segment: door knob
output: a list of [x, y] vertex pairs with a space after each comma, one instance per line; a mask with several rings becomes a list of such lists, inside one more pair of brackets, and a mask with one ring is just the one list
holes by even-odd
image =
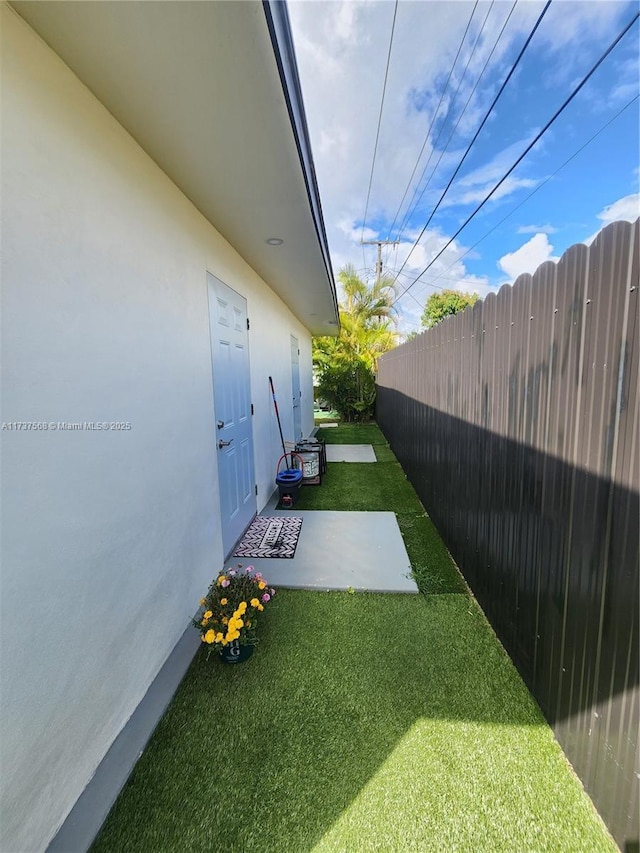
[[224, 421], [220, 420], [218, 420], [217, 423], [217, 429], [219, 429], [219, 430], [223, 428], [225, 424], [224, 425]]
[[233, 439], [228, 440], [230, 441], [225, 441], [221, 439], [218, 442], [218, 448], [221, 449], [230, 445], [233, 441]]

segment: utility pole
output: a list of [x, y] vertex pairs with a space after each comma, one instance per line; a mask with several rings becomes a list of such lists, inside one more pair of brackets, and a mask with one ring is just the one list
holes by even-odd
[[376, 274], [376, 280], [379, 285], [381, 279], [383, 266], [382, 261], [382, 245], [391, 245], [395, 247], [399, 245], [399, 241], [381, 240], [377, 241], [361, 241], [361, 245], [377, 245], [378, 249], [377, 253]]

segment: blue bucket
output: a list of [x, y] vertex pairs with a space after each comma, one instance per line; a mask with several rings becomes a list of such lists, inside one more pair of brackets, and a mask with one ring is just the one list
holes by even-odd
[[280, 486], [299, 485], [303, 476], [303, 472], [299, 469], [296, 468], [292, 469], [286, 469], [278, 473], [276, 477], [276, 484]]
[[[279, 500], [282, 505], [291, 506], [296, 502], [303, 477], [303, 472], [302, 468], [286, 468], [281, 471], [277, 470], [276, 477], [276, 482], [279, 492]], [[283, 458], [286, 462], [286, 458], [283, 454], [278, 463], [278, 469]], [[291, 461], [293, 464], [293, 455], [291, 455]]]

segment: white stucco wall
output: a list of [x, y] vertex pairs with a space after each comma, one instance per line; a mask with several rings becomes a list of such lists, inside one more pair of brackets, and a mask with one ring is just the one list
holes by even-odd
[[[291, 383], [290, 334], [300, 339], [305, 432], [313, 425], [309, 334], [277, 297], [201, 215], [49, 48], [8, 8], [2, 4], [2, 152], [3, 422], [130, 422], [130, 431], [2, 431], [1, 761], [2, 774], [1, 851], [44, 850], [188, 624], [198, 600], [222, 563], [206, 282], [207, 269], [247, 298], [252, 325], [250, 335], [256, 469], [260, 509], [271, 491], [280, 442], [266, 380], [272, 374], [282, 400]], [[292, 433], [292, 413], [283, 405], [285, 431]]]

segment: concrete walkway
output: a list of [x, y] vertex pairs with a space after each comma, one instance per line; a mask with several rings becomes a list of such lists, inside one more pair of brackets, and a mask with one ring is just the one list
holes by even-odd
[[417, 593], [418, 589], [410, 574], [410, 563], [394, 512], [347, 512], [311, 510], [303, 511], [275, 509], [278, 497], [276, 492], [260, 514], [264, 516], [296, 516], [304, 518], [295, 556], [291, 559], [271, 558], [242, 558], [243, 565], [251, 564], [261, 571], [270, 584], [289, 588], [353, 590], [405, 593]]
[[374, 451], [372, 445], [360, 444], [325, 444], [327, 462], [352, 462], [375, 463], [377, 459]]

